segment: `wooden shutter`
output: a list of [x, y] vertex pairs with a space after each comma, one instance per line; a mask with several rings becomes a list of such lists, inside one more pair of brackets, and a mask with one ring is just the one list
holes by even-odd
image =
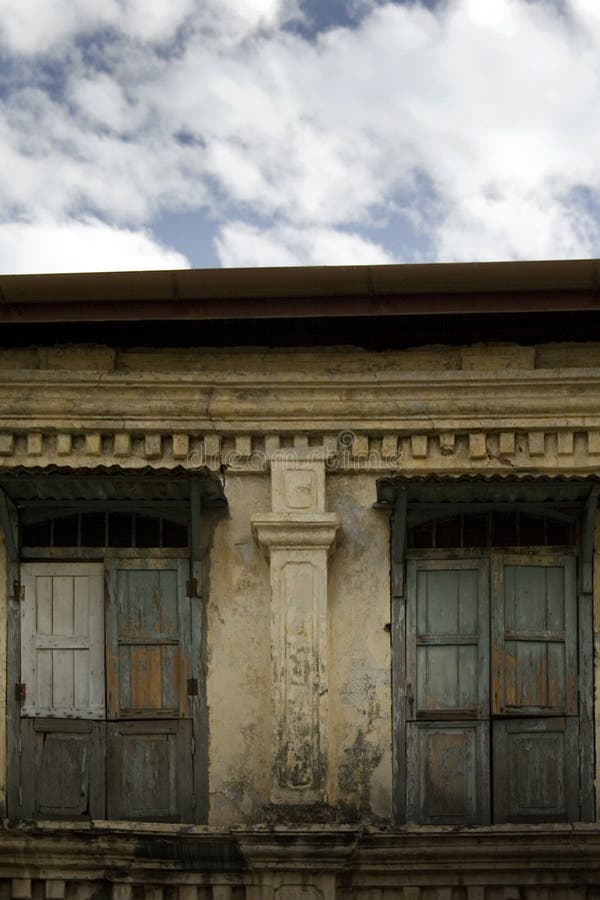
[[24, 593], [21, 616], [21, 677], [26, 686], [26, 698], [22, 708], [22, 716], [103, 719], [105, 714], [104, 686], [103, 567], [98, 564], [32, 564], [23, 564], [21, 571]]
[[182, 821], [192, 821], [192, 729], [188, 685], [191, 674], [190, 643], [191, 638], [190, 601], [186, 596], [186, 582], [190, 561], [166, 559], [114, 559], [107, 562], [108, 602], [106, 616], [106, 644], [108, 739], [108, 817]]
[[409, 821], [436, 824], [465, 824], [484, 823], [489, 820], [489, 755], [488, 566], [485, 560], [452, 560], [425, 559], [409, 561], [406, 653], [407, 813]]
[[22, 680], [25, 685], [25, 699], [21, 715], [21, 773], [22, 815], [33, 817], [100, 818], [105, 816], [105, 741], [103, 589], [103, 566], [98, 564], [34, 563], [22, 565], [21, 576], [24, 590], [21, 613], [21, 638]]
[[493, 724], [494, 821], [501, 822], [573, 821], [579, 819], [579, 776], [577, 678], [577, 614], [575, 558], [536, 554], [536, 556], [499, 555], [492, 560], [492, 675], [493, 713], [499, 717]]
[[577, 715], [577, 615], [575, 575], [575, 561], [573, 557], [535, 554], [537, 556], [497, 555], [492, 559], [492, 645], [493, 713], [497, 715]]
[[105, 818], [105, 723], [90, 720], [50, 719], [35, 718], [22, 720], [22, 767], [24, 775], [22, 786], [23, 816], [28, 817], [69, 818]]

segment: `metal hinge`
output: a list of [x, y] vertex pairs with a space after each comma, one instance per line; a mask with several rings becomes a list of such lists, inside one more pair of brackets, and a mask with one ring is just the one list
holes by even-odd
[[198, 589], [198, 582], [196, 578], [192, 578], [186, 582], [186, 594], [188, 598], [199, 598]]
[[15, 697], [16, 701], [20, 703], [24, 703], [26, 699], [26, 683], [15, 683]]
[[15, 580], [13, 583], [14, 598], [16, 602], [24, 602], [25, 598], [25, 587], [19, 581]]
[[187, 681], [187, 692], [188, 696], [198, 696], [198, 678], [189, 678]]
[[195, 808], [196, 806], [196, 796], [194, 792], [192, 792], [192, 808]]
[[191, 751], [193, 757], [195, 754], [195, 739], [193, 736], [191, 739]]

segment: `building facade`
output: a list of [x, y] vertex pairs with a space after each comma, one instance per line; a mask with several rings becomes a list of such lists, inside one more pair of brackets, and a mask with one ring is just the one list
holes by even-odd
[[0, 742], [0, 893], [12, 900], [138, 900], [331, 900], [340, 896], [362, 900], [535, 900], [600, 897], [596, 704], [600, 675], [596, 651], [600, 622], [597, 509], [600, 490], [600, 269], [596, 261], [3, 277], [0, 281], [0, 628], [2, 635]]

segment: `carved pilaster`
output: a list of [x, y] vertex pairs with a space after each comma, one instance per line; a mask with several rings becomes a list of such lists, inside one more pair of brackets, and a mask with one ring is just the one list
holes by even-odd
[[276, 456], [271, 463], [273, 512], [252, 516], [254, 537], [270, 558], [272, 599], [273, 759], [271, 801], [304, 804], [326, 800], [327, 770], [327, 648], [328, 622], [327, 595], [327, 558], [334, 548], [340, 525], [339, 515], [325, 512], [325, 468], [323, 456], [302, 458], [295, 454]]

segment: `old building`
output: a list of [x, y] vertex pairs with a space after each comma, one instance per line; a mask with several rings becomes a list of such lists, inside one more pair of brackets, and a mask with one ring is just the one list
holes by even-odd
[[0, 778], [0, 900], [242, 900], [391, 900], [544, 900], [600, 898], [595, 695], [600, 679], [595, 653], [600, 627], [600, 577], [595, 558], [600, 477], [600, 265], [570, 262], [170, 272], [0, 277], [0, 628], [2, 632]]

